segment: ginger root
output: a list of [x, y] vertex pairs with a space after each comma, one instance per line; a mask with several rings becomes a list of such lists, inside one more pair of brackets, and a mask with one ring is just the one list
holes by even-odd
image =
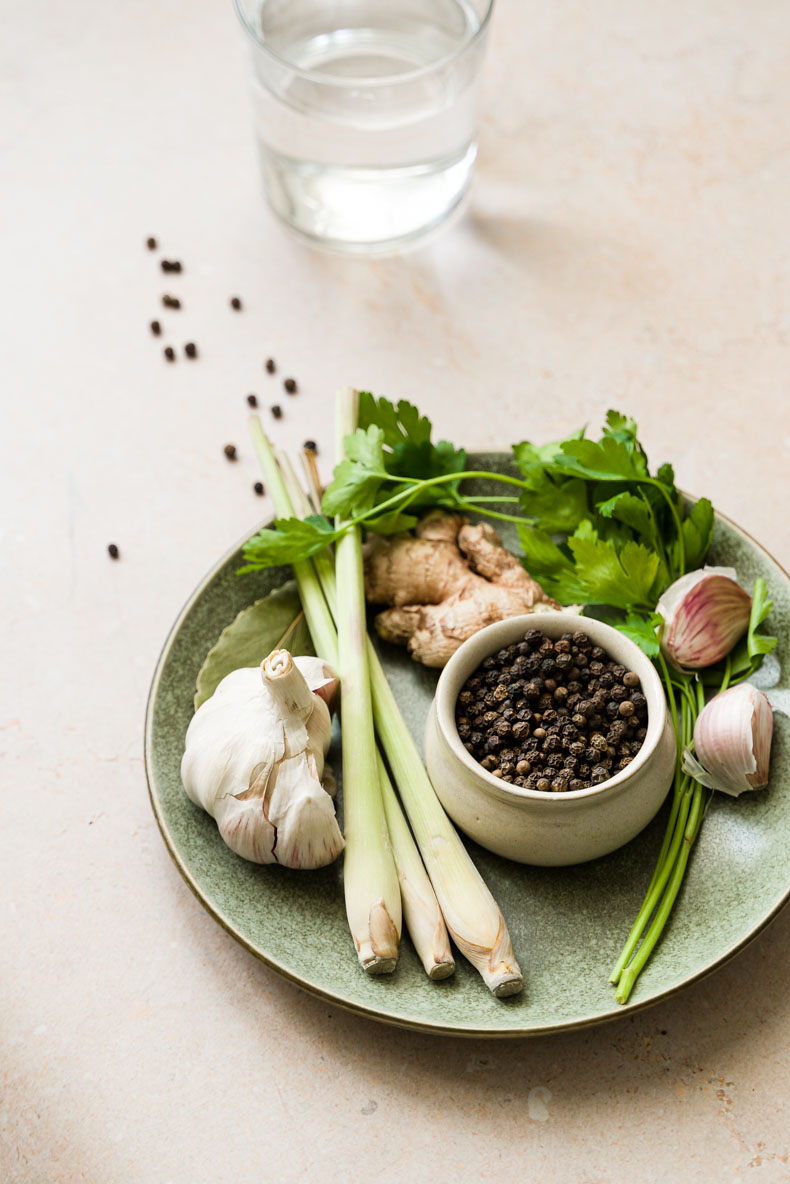
[[505, 549], [496, 531], [486, 523], [468, 524], [462, 516], [435, 509], [422, 517], [413, 535], [372, 536], [365, 548], [365, 589], [368, 602], [392, 606], [375, 617], [376, 630], [384, 640], [406, 646], [414, 659], [427, 666], [443, 667], [462, 642], [482, 628], [500, 619], [532, 612], [559, 609], [513, 555]]

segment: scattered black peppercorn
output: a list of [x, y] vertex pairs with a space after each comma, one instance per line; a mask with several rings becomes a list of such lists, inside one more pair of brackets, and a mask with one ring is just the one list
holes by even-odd
[[160, 262], [160, 266], [163, 272], [168, 273], [182, 273], [182, 263], [179, 261], [173, 261], [162, 259]]
[[296, 381], [292, 378], [286, 378], [283, 382], [283, 386], [286, 392], [290, 394], [293, 394], [297, 392], [297, 385]]
[[168, 294], [162, 295], [162, 303], [164, 307], [174, 309], [181, 309], [181, 302], [178, 298]]
[[184, 353], [188, 358], [193, 359], [197, 357], [198, 352], [195, 343], [191, 342], [185, 344], [184, 349]]
[[318, 451], [317, 445], [315, 441], [308, 439], [303, 443], [303, 449], [308, 452], [317, 453]]
[[237, 450], [235, 445], [231, 444], [226, 444], [224, 447], [224, 454], [228, 460], [233, 461], [237, 460]]
[[256, 408], [258, 406], [258, 402], [257, 397], [254, 393], [247, 394], [246, 400], [250, 407]]
[[148, 250], [153, 251], [157, 249], [157, 241], [155, 237], [152, 236], [147, 238], [146, 243]]
[[258, 496], [262, 496], [265, 492], [263, 483], [260, 481], [256, 481], [253, 486], [254, 491]]
[[280, 419], [282, 416], [282, 408], [277, 404], [273, 404], [270, 409], [272, 414], [275, 419]]
[[168, 362], [174, 362], [176, 358], [175, 351], [171, 346], [165, 347], [163, 352], [165, 357]]
[[160, 336], [162, 331], [161, 325], [158, 320], [154, 320], [150, 322], [150, 329], [151, 333], [155, 336]]
[[107, 548], [109, 556], [113, 559], [118, 559], [120, 554], [118, 546], [114, 543], [110, 543]]
[[276, 365], [274, 359], [270, 357], [265, 362], [265, 368], [268, 373], [271, 374], [275, 373], [276, 369]]
[[238, 311], [242, 309], [242, 304], [241, 299], [235, 296], [231, 298], [230, 303], [231, 308], [235, 311]]
[[645, 736], [646, 703], [637, 675], [616, 663], [581, 630], [552, 641], [536, 628], [519, 641], [484, 659], [459, 693], [456, 711], [458, 734], [468, 751], [490, 774], [508, 783], [555, 794], [601, 785], [628, 765], [641, 747]]

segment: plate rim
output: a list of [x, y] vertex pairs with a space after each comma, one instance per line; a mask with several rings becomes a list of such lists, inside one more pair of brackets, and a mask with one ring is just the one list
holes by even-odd
[[[630, 1016], [664, 1002], [713, 974], [747, 948], [769, 927], [790, 901], [790, 880], [784, 893], [770, 911], [742, 939], [725, 949], [715, 961], [650, 997], [625, 1004], [614, 1004], [612, 1009], [586, 1018], [569, 1020], [561, 1023], [496, 1029], [437, 1023], [390, 1013], [327, 990], [319, 984], [303, 978], [251, 943], [233, 922], [205, 896], [182, 856], [171, 834], [154, 790], [153, 753], [153, 718], [157, 694], [165, 666], [181, 625], [204, 590], [213, 580], [219, 571], [256, 531], [272, 524], [274, 515], [246, 533], [213, 564], [185, 601], [168, 632], [157, 659], [146, 702], [144, 726], [144, 765], [150, 804], [162, 838], [171, 858], [190, 890], [210, 916], [232, 937], [251, 954], [293, 985], [322, 1000], [357, 1015], [403, 1029], [429, 1034], [475, 1039], [502, 1039], [535, 1037], [582, 1030]], [[774, 565], [790, 585], [790, 574], [762, 544], [726, 514], [715, 509], [715, 516], [737, 533]], [[499, 451], [498, 456], [510, 455]], [[487, 454], [496, 455], [496, 449]]]

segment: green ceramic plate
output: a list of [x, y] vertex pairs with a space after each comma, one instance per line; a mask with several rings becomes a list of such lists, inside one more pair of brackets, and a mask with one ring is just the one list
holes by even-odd
[[[166, 845], [190, 888], [215, 919], [253, 954], [294, 983], [324, 999], [370, 1017], [421, 1030], [469, 1036], [514, 1036], [541, 1034], [592, 1025], [661, 1001], [716, 969], [743, 948], [775, 917], [790, 895], [790, 792], [790, 719], [777, 713], [769, 789], [735, 800], [716, 794], [694, 851], [681, 898], [659, 946], [626, 1007], [617, 1005], [607, 976], [640, 905], [662, 837], [664, 813], [626, 847], [603, 859], [571, 868], [533, 868], [509, 862], [470, 844], [471, 853], [503, 910], [527, 984], [522, 996], [499, 1001], [490, 995], [475, 972], [460, 957], [455, 977], [437, 984], [427, 979], [408, 940], [404, 938], [399, 966], [393, 977], [371, 978], [360, 971], [346, 924], [341, 881], [341, 863], [314, 873], [248, 864], [223, 845], [213, 820], [188, 801], [180, 782], [179, 768], [197, 674], [207, 652], [237, 612], [290, 577], [288, 568], [237, 577], [240, 547], [220, 561], [189, 599], [168, 637], [153, 678], [146, 719], [146, 766], [152, 805]], [[774, 600], [773, 626], [781, 645], [759, 673], [776, 704], [789, 689], [781, 671], [790, 621], [790, 578], [763, 549], [727, 519], [717, 518], [711, 562], [735, 566], [746, 585], [763, 575]], [[403, 711], [419, 743], [437, 676], [390, 647], [382, 647], [381, 656]], [[479, 467], [506, 469], [507, 457], [497, 454], [474, 458]]]

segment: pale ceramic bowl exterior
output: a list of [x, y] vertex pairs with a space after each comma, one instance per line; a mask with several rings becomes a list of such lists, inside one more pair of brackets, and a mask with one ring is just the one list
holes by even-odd
[[[527, 615], [498, 622], [485, 628], [463, 643], [442, 671], [426, 724], [425, 753], [427, 768], [436, 792], [453, 821], [478, 844], [513, 861], [543, 866], [563, 866], [585, 862], [610, 853], [635, 837], [658, 812], [672, 781], [677, 750], [661, 682], [650, 660], [634, 643], [612, 627], [591, 618], [561, 612]], [[638, 674], [648, 705], [647, 733], [644, 744], [630, 766], [602, 784], [590, 788], [559, 794], [519, 788], [491, 776], [466, 750], [455, 727], [455, 702], [466, 680], [487, 656], [518, 640], [531, 628], [538, 628], [553, 639], [580, 629], [617, 661]]]

